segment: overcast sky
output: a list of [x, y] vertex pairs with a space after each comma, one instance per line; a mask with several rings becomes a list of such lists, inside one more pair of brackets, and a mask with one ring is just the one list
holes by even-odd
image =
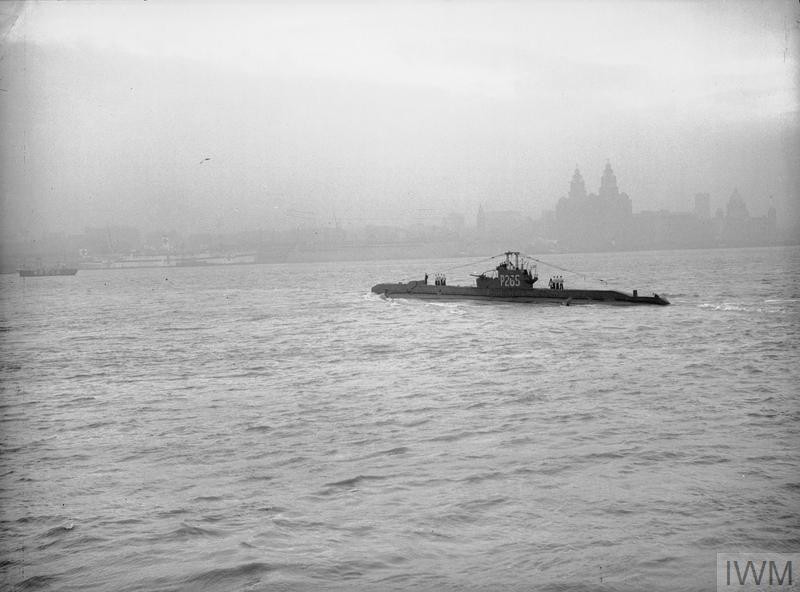
[[479, 203], [487, 209], [515, 209], [536, 217], [566, 193], [576, 164], [592, 192], [608, 159], [637, 211], [651, 209], [690, 210], [695, 192], [710, 192], [713, 208], [722, 207], [736, 187], [754, 215], [764, 215], [772, 195], [781, 221], [800, 217], [800, 158], [798, 74], [800, 39], [798, 2], [488, 2], [168, 2], [152, 1], [5, 3], [0, 6], [0, 186], [4, 234], [30, 236], [46, 231], [78, 232], [87, 226], [123, 224], [182, 232], [265, 228], [288, 219], [352, 225], [439, 220], [450, 211], [462, 213], [472, 225]]

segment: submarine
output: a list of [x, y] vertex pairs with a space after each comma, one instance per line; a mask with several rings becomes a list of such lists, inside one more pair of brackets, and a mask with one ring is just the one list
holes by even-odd
[[438, 301], [457, 300], [475, 300], [480, 301], [570, 305], [591, 304], [632, 305], [669, 305], [668, 299], [654, 293], [650, 296], [640, 295], [636, 289], [630, 293], [607, 289], [580, 289], [566, 288], [562, 277], [551, 277], [548, 287], [534, 287], [538, 280], [536, 259], [524, 256], [515, 251], [506, 251], [504, 260], [493, 270], [476, 275], [475, 286], [449, 286], [445, 274], [436, 274], [433, 283], [429, 283], [427, 273], [423, 280], [394, 283], [379, 283], [372, 287], [371, 292], [390, 298], [414, 298]]

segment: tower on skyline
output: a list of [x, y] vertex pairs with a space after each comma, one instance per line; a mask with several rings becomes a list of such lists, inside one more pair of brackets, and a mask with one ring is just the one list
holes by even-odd
[[616, 176], [613, 171], [609, 161], [607, 161], [601, 179], [599, 194], [600, 197], [606, 199], [611, 199], [619, 197], [620, 193], [618, 188]]
[[573, 199], [574, 198], [578, 199], [585, 198], [587, 194], [584, 180], [577, 166], [577, 164], [570, 184], [569, 198]]

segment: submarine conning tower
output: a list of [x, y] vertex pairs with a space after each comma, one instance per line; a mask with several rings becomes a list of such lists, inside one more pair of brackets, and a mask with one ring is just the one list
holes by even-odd
[[497, 279], [488, 278], [484, 275], [478, 280], [478, 287], [488, 287], [497, 286], [502, 290], [516, 288], [531, 288], [538, 279], [535, 264], [529, 269], [524, 262], [520, 263], [520, 253], [517, 251], [508, 251], [504, 253], [506, 259], [496, 267]]

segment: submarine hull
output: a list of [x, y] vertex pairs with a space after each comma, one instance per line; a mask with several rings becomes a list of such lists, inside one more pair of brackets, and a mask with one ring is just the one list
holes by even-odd
[[649, 296], [642, 296], [611, 290], [528, 288], [500, 288], [492, 287], [486, 288], [459, 286], [431, 285], [424, 282], [412, 282], [405, 283], [381, 283], [372, 287], [372, 292], [386, 297], [401, 298], [414, 298], [432, 300], [469, 300], [563, 305], [588, 304], [637, 305], [641, 304], [660, 305], [669, 305], [668, 300], [657, 295]]

